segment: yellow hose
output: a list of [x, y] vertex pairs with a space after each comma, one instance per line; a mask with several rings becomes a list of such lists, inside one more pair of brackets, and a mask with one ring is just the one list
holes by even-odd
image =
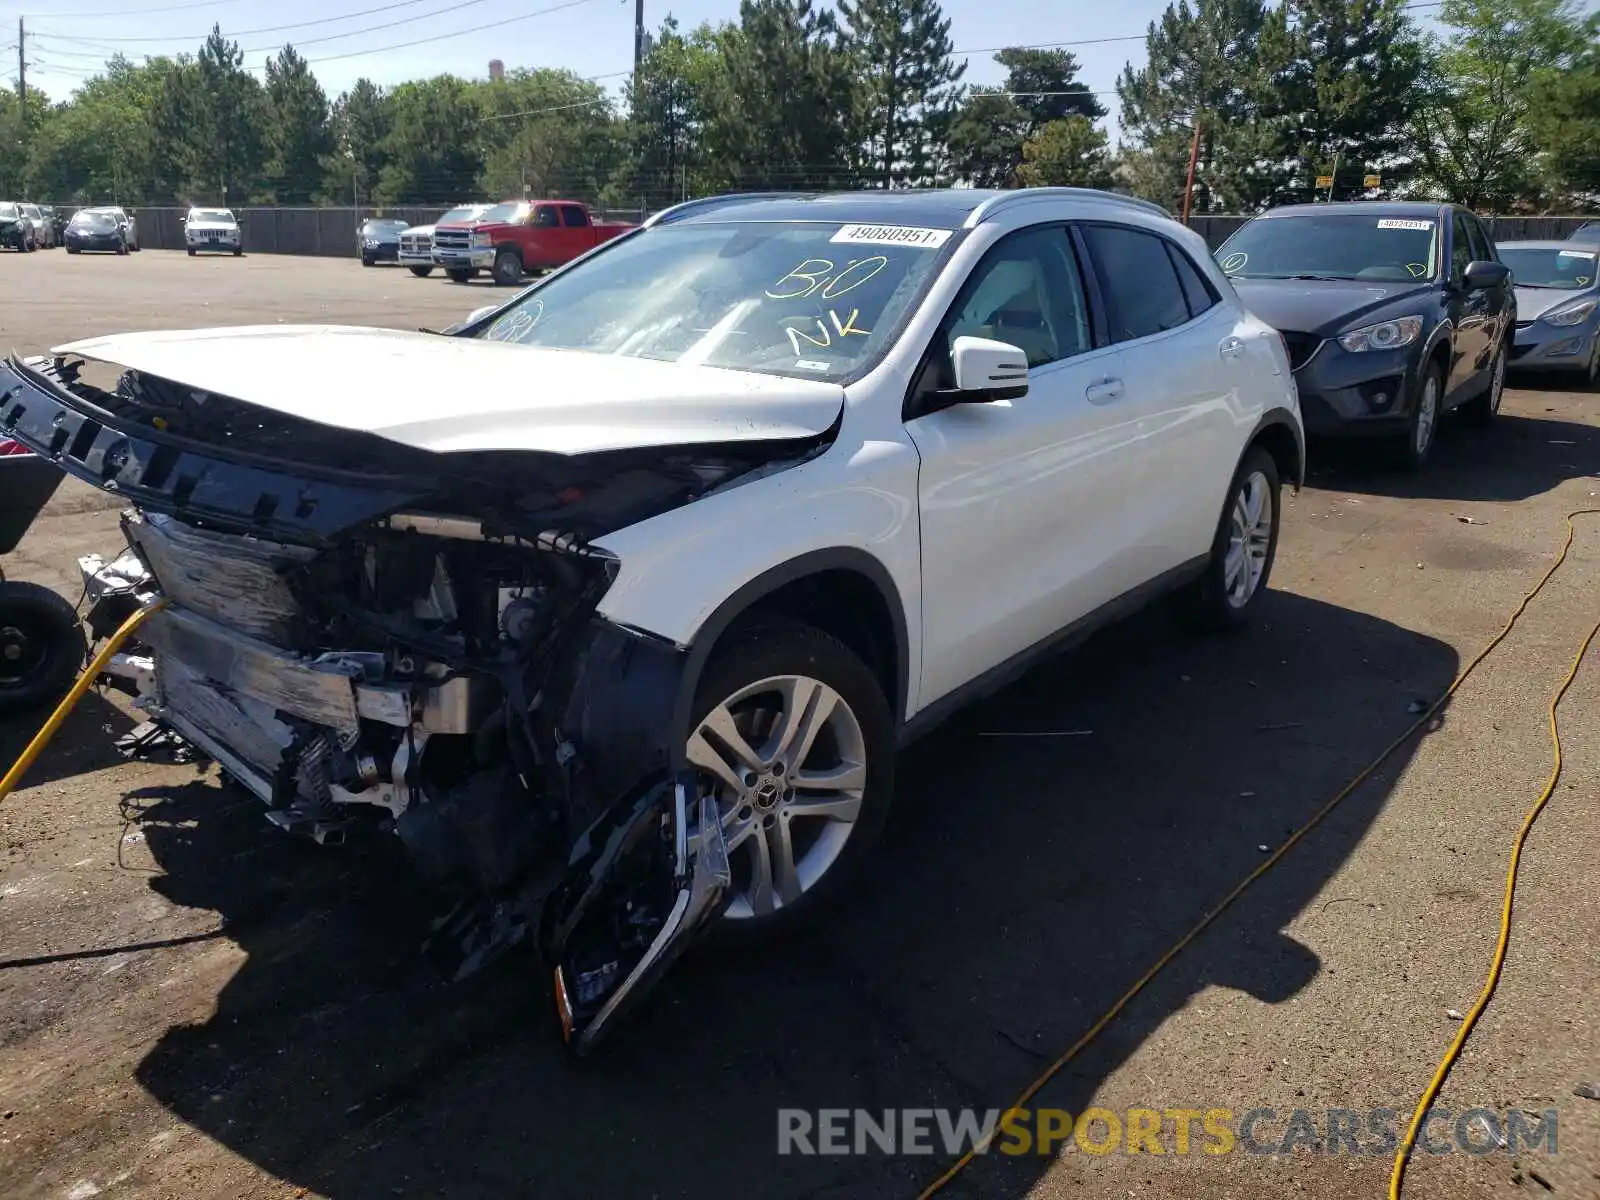
[[[1275, 852], [1235, 886], [1227, 895], [1151, 965], [1097, 1021], [1018, 1096], [1008, 1113], [1023, 1109], [1027, 1102], [1110, 1025], [1134, 998], [1168, 965], [1226, 911], [1253, 884], [1279, 863], [1295, 846], [1431, 720], [1508, 635], [1534, 598], [1538, 596], [1567, 558], [1575, 535], [1574, 517], [1600, 514], [1600, 509], [1578, 509], [1566, 514], [1566, 539], [1551, 566], [1524, 596], [1496, 635], [1459, 672], [1442, 696], [1387, 746], [1302, 825]], [[1512, 903], [1522, 846], [1533, 823], [1553, 792], [1561, 772], [1561, 751], [1555, 709], [1573, 681], [1594, 638], [1600, 631], [1599, 623], [1583, 643], [1563, 683], [1552, 698], [1549, 708], [1550, 731], [1555, 748], [1555, 764], [1543, 794], [1527, 815], [1515, 841], [1507, 875], [1500, 936], [1487, 981], [1472, 1012], [1468, 1015], [1417, 1108], [1406, 1138], [1397, 1152], [1387, 1200], [1398, 1200], [1405, 1166], [1421, 1123], [1479, 1016], [1487, 1005], [1498, 982], [1509, 938]], [[930, 1200], [988, 1148], [992, 1135], [973, 1146], [918, 1195], [918, 1200]]]
[[111, 658], [146, 619], [165, 606], [167, 600], [160, 598], [146, 604], [130, 615], [109, 638], [58, 705], [41, 729], [0, 781], [0, 802], [4, 801], [19, 783], [22, 777], [53, 738], [67, 717], [105, 669]]

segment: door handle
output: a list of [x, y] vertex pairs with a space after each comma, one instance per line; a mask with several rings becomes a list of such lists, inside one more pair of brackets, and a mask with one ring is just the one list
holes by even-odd
[[1091, 383], [1086, 387], [1085, 396], [1088, 401], [1096, 404], [1112, 402], [1122, 397], [1124, 393], [1124, 385], [1122, 380], [1108, 377]]
[[1237, 336], [1229, 336], [1220, 343], [1218, 349], [1220, 357], [1225, 360], [1232, 361], [1241, 358], [1245, 349], [1245, 342]]

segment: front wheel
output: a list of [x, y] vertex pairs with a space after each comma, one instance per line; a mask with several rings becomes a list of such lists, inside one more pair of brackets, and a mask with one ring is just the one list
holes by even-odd
[[700, 771], [704, 789], [716, 797], [733, 876], [729, 905], [716, 933], [720, 941], [753, 941], [779, 935], [823, 909], [855, 876], [883, 828], [892, 795], [895, 754], [892, 712], [876, 677], [848, 647], [827, 633], [803, 624], [756, 625], [732, 636], [711, 658], [696, 694], [693, 731], [686, 746], [686, 759]]
[[1275, 559], [1281, 520], [1281, 480], [1275, 460], [1261, 446], [1253, 446], [1245, 455], [1233, 476], [1204, 571], [1192, 594], [1193, 613], [1202, 627], [1231, 630], [1246, 623], [1258, 596], [1265, 591]]
[[520, 255], [514, 248], [505, 247], [497, 251], [492, 268], [493, 282], [498, 286], [514, 286], [521, 281], [523, 274], [523, 265]]
[[475, 269], [465, 268], [446, 268], [446, 274], [450, 281], [459, 284], [466, 284], [476, 273]]
[[4, 581], [0, 583], [0, 714], [11, 714], [56, 703], [70, 687], [86, 655], [85, 638], [74, 608], [52, 590], [30, 582]]
[[1397, 464], [1404, 470], [1420, 471], [1431, 459], [1442, 409], [1443, 375], [1441, 368], [1435, 363], [1426, 368], [1409, 416], [1404, 443], [1396, 447]]
[[431, 275], [433, 268], [429, 266], [410, 266], [409, 269], [414, 276], [421, 278], [426, 278]]

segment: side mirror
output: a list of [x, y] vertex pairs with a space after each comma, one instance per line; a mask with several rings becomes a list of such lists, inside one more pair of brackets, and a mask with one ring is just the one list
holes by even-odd
[[1020, 398], [1028, 392], [1028, 369], [1026, 353], [1020, 347], [1000, 341], [972, 336], [960, 336], [955, 339], [951, 348], [954, 387], [948, 403], [984, 403], [996, 400]]
[[1478, 260], [1469, 263], [1464, 273], [1464, 285], [1469, 290], [1481, 290], [1499, 287], [1505, 284], [1510, 276], [1510, 270], [1505, 264], [1486, 260]]

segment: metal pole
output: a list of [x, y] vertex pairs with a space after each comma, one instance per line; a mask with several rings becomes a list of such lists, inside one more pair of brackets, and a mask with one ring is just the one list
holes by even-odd
[[1193, 192], [1195, 181], [1201, 133], [1201, 124], [1197, 115], [1192, 142], [1182, 207], [1182, 222], [1186, 227], [1189, 223]]
[[1340, 151], [1336, 149], [1332, 170], [1329, 177], [1330, 181], [1327, 198], [1330, 203], [1333, 200], [1334, 188], [1336, 184], [1337, 174], [1340, 158]]
[[26, 63], [25, 54], [25, 19], [19, 16], [18, 21], [18, 86], [19, 108], [19, 131], [25, 131], [27, 123]]
[[634, 56], [634, 71], [636, 86], [638, 73], [642, 62], [644, 42], [644, 0], [636, 0], [635, 7]]

